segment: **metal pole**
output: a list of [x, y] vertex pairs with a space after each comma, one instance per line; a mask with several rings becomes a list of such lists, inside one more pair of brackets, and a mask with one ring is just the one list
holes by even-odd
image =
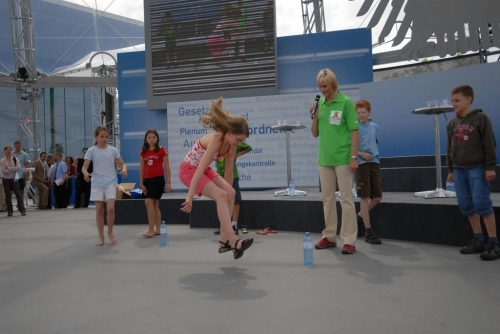
[[435, 113], [434, 118], [435, 140], [435, 148], [436, 170], [436, 189], [442, 188], [441, 162], [440, 144], [439, 123], [439, 115]]

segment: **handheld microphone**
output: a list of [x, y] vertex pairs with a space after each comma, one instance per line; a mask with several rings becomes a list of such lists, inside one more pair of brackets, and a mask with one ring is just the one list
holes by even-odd
[[320, 95], [317, 95], [315, 99], [315, 107], [311, 114], [311, 119], [314, 119], [314, 116], [318, 108], [319, 98], [320, 100]]

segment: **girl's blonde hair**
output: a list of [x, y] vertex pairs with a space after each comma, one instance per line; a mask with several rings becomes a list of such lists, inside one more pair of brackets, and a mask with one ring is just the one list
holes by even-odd
[[209, 110], [205, 114], [201, 115], [199, 119], [202, 124], [207, 128], [212, 128], [216, 131], [225, 134], [230, 131], [234, 134], [244, 134], [248, 139], [249, 135], [249, 129], [248, 124], [245, 118], [241, 116], [232, 115], [229, 110], [224, 111], [222, 108], [222, 97], [212, 101]]
[[335, 92], [338, 90], [338, 82], [336, 77], [333, 71], [329, 69], [323, 69], [318, 72], [316, 79], [317, 80], [317, 84], [319, 87], [322, 83], [326, 83], [328, 84], [332, 87]]

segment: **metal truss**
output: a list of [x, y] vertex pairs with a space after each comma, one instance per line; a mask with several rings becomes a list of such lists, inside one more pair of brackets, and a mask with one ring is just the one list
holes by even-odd
[[[302, 33], [307, 34], [325, 32], [326, 30], [325, 18], [324, 13], [323, 0], [301, 0], [302, 6], [302, 13], [304, 32]], [[309, 9], [311, 9], [311, 14], [309, 10]], [[315, 29], [315, 31], [312, 30]]]
[[[108, 87], [94, 87], [92, 91], [92, 119], [94, 128], [101, 126], [105, 126], [110, 132], [109, 144], [119, 149], [119, 126], [118, 124], [117, 97], [118, 99], [116, 86], [110, 86]], [[116, 81], [117, 73], [117, 62], [115, 58], [107, 52], [96, 52], [90, 59], [86, 66], [91, 72], [93, 78], [112, 78]], [[107, 65], [103, 64], [92, 68], [92, 61], [95, 56], [100, 54], [104, 54], [112, 58], [115, 64], [116, 65]], [[106, 93], [112, 96], [113, 100], [113, 107], [109, 111], [106, 102]], [[110, 121], [106, 122], [106, 119], [111, 119]]]
[[18, 100], [17, 104], [18, 114], [18, 132], [22, 143], [24, 143], [24, 135], [28, 138], [33, 148], [32, 150], [35, 160], [40, 152], [40, 129], [38, 113], [38, 100], [44, 94], [44, 90], [32, 86], [36, 81], [39, 74], [37, 70], [36, 63], [35, 49], [33, 31], [33, 20], [31, 6], [31, 0], [9, 0], [9, 5], [11, 21], [11, 27], [15, 69], [13, 75], [14, 79], [12, 83], [16, 85], [17, 94]]

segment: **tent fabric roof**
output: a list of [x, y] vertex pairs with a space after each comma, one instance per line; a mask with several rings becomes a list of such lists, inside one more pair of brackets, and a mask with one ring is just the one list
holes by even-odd
[[[49, 75], [54, 75], [69, 70], [73, 70], [79, 65], [85, 65], [93, 54], [100, 51], [113, 53], [144, 50], [144, 26], [143, 22], [100, 11], [96, 11], [91, 8], [59, 0], [32, 0], [32, 8], [35, 48], [37, 67], [40, 72]], [[9, 73], [15, 72], [14, 63], [14, 58], [9, 5], [9, 1], [0, 1], [0, 72]]]

